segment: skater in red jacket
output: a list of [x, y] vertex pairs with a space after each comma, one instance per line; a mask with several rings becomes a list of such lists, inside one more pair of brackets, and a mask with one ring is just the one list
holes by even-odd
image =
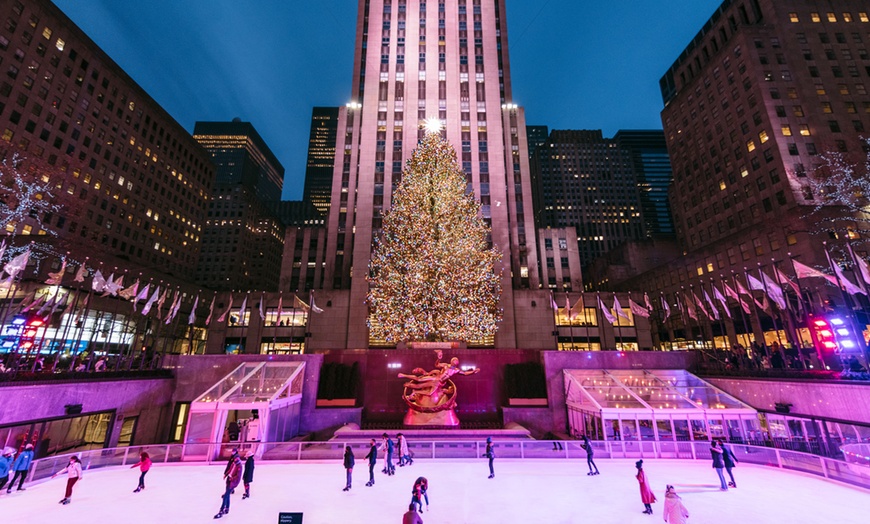
[[636, 462], [637, 473], [636, 478], [638, 480], [639, 484], [642, 501], [645, 507], [644, 514], [652, 515], [652, 511], [651, 504], [656, 502], [656, 498], [650, 487], [644, 471], [643, 470], [643, 459]]
[[236, 452], [232, 457], [230, 462], [225, 471], [224, 477], [226, 486], [225, 491], [222, 497], [222, 504], [220, 510], [214, 517], [216, 519], [222, 518], [223, 515], [228, 514], [230, 506], [230, 497], [235, 488], [240, 484], [242, 476], [242, 463], [239, 456]]
[[135, 494], [145, 489], [144, 480], [145, 476], [152, 466], [152, 462], [150, 458], [148, 453], [144, 451], [140, 453], [140, 458], [139, 462], [131, 466], [131, 469], [138, 467], [140, 468], [140, 473], [138, 487], [134, 491]]

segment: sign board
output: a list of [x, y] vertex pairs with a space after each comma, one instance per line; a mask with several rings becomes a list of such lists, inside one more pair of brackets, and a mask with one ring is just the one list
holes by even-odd
[[303, 518], [303, 512], [280, 512], [278, 516], [278, 524], [302, 524]]

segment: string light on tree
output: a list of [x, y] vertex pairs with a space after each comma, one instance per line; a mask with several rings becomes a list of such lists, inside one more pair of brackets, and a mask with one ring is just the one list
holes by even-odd
[[489, 228], [480, 215], [480, 204], [467, 189], [466, 177], [457, 161], [455, 150], [440, 136], [441, 120], [429, 118], [425, 123], [426, 134], [408, 161], [400, 185], [393, 196], [391, 209], [384, 214], [382, 234], [375, 241], [368, 277], [370, 288], [367, 300], [370, 308], [370, 327], [372, 338], [382, 338], [391, 342], [416, 341], [460, 341], [479, 340], [494, 335], [503, 314], [498, 304], [501, 292], [500, 276], [494, 266], [502, 259], [499, 249], [488, 245]]

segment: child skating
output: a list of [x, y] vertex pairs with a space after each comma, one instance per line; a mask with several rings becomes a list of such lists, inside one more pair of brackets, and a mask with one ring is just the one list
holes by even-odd
[[636, 462], [637, 473], [636, 478], [639, 483], [641, 498], [645, 507], [644, 514], [653, 515], [651, 504], [656, 502], [656, 498], [650, 487], [643, 468], [643, 459]]
[[242, 497], [243, 500], [250, 497], [250, 485], [253, 481], [254, 467], [255, 467], [253, 454], [251, 450], [243, 452], [243, 456], [246, 457], [244, 464], [244, 470], [242, 479], [244, 487], [244, 493]]
[[373, 439], [371, 439], [370, 444], [370, 448], [369, 452], [365, 457], [369, 462], [369, 480], [365, 486], [370, 487], [375, 484], [374, 473], [374, 469], [376, 465], [377, 461], [377, 452], [376, 441]]
[[66, 505], [70, 503], [74, 485], [82, 478], [82, 471], [81, 462], [78, 457], [73, 455], [70, 458], [68, 465], [63, 469], [52, 475], [52, 479], [64, 473], [67, 473], [67, 484], [64, 498], [59, 501], [60, 504]]
[[683, 504], [682, 500], [676, 493], [673, 485], [667, 485], [663, 513], [664, 521], [669, 524], [687, 524], [689, 513]]
[[137, 493], [145, 489], [145, 485], [144, 480], [145, 476], [148, 472], [152, 466], [152, 462], [150, 458], [148, 453], [144, 451], [140, 453], [140, 460], [135, 464], [131, 466], [131, 469], [138, 467], [140, 468], [140, 474], [137, 488], [132, 492]]
[[425, 498], [427, 512], [429, 508], [428, 495], [427, 493], [428, 489], [428, 480], [424, 477], [418, 477], [415, 482], [412, 491], [412, 504], [413, 504], [419, 507], [419, 512], [423, 513], [423, 501]]
[[495, 456], [494, 449], [494, 445], [491, 437], [487, 437], [486, 444], [485, 457], [488, 458], [488, 462], [490, 474], [488, 477], [490, 479], [494, 478], [494, 460]]

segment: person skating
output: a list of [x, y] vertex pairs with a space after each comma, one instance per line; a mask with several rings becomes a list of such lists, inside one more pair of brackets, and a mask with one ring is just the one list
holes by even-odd
[[[224, 473], [224, 477], [226, 477], [232, 468], [235, 460], [239, 458], [239, 452], [238, 448], [231, 448], [231, 454], [229, 458], [225, 467]], [[234, 495], [234, 489], [232, 493]]]
[[135, 494], [145, 489], [145, 485], [144, 480], [145, 476], [152, 466], [152, 462], [150, 458], [148, 453], [144, 451], [140, 453], [140, 460], [135, 464], [131, 466], [131, 469], [138, 467], [140, 468], [140, 474], [137, 488], [134, 491]]
[[712, 463], [712, 467], [715, 469], [720, 480], [720, 491], [727, 491], [728, 489], [723, 473], [724, 465], [723, 451], [719, 444], [719, 442], [714, 440], [711, 447]]
[[403, 516], [402, 524], [424, 524], [422, 519], [417, 512], [414, 503], [410, 503], [408, 510]]
[[22, 452], [16, 457], [12, 467], [14, 475], [7, 488], [7, 492], [10, 494], [17, 479], [19, 483], [16, 491], [24, 491], [23, 484], [27, 475], [29, 468], [34, 456], [32, 444], [27, 444], [24, 451]]
[[345, 449], [343, 463], [344, 468], [346, 471], [346, 485], [343, 491], [349, 491], [352, 486], [352, 471], [355, 463], [355, 459], [350, 446], [346, 446]]
[[250, 497], [250, 485], [253, 481], [254, 469], [255, 466], [253, 453], [249, 450], [244, 452], [245, 461], [242, 480], [244, 487], [244, 493], [242, 497], [243, 500]]
[[382, 472], [390, 476], [395, 474], [395, 468], [392, 463], [392, 459], [394, 450], [394, 443], [387, 433], [383, 433], [382, 438], [382, 443], [380, 449], [385, 451], [384, 462], [385, 466]]
[[686, 524], [689, 514], [683, 503], [681, 498], [675, 492], [674, 486], [668, 485], [666, 490], [663, 513], [664, 521], [669, 524]]
[[594, 456], [594, 449], [591, 442], [587, 436], [583, 434], [583, 441], [582, 448], [586, 451], [587, 457], [587, 463], [589, 470], [588, 475], [598, 475], [599, 473], [597, 466], [594, 462], [593, 458]]
[[224, 474], [225, 486], [225, 491], [222, 497], [222, 504], [220, 510], [214, 517], [216, 519], [222, 518], [222, 516], [228, 513], [230, 508], [230, 497], [234, 490], [240, 483], [242, 475], [242, 464], [239, 456], [235, 449], [234, 452], [226, 469]]
[[375, 484], [374, 471], [377, 461], [377, 450], [376, 443], [375, 439], [371, 439], [370, 444], [370, 448], [369, 452], [365, 457], [369, 462], [369, 480], [365, 486], [370, 487]]
[[82, 473], [81, 461], [77, 456], [73, 455], [70, 458], [68, 465], [64, 468], [51, 476], [52, 479], [61, 474], [67, 473], [67, 483], [64, 498], [58, 502], [65, 505], [70, 504], [73, 487], [82, 477]]
[[424, 477], [418, 477], [415, 482], [412, 491], [412, 504], [419, 506], [419, 512], [423, 513], [423, 506], [422, 502], [425, 498], [427, 512], [429, 508], [428, 493], [428, 480]]
[[723, 460], [726, 471], [731, 481], [727, 485], [733, 488], [736, 488], [736, 482], [733, 475], [732, 470], [736, 465], [739, 461], [731, 450], [723, 443], [721, 444]]
[[494, 449], [494, 445], [491, 437], [487, 437], [486, 442], [486, 447], [484, 457], [488, 458], [488, 462], [490, 474], [488, 477], [490, 479], [494, 478], [494, 460], [495, 456]]
[[637, 473], [636, 478], [638, 480], [642, 502], [645, 507], [644, 514], [653, 515], [651, 504], [656, 502], [656, 498], [650, 487], [643, 468], [643, 459], [636, 462]]
[[401, 433], [397, 433], [397, 437], [399, 452], [399, 466], [401, 467], [413, 464], [413, 460], [411, 457], [407, 440], [405, 436]]
[[0, 491], [9, 480], [9, 474], [14, 461], [13, 456], [14, 451], [10, 448], [6, 448], [0, 458]]

